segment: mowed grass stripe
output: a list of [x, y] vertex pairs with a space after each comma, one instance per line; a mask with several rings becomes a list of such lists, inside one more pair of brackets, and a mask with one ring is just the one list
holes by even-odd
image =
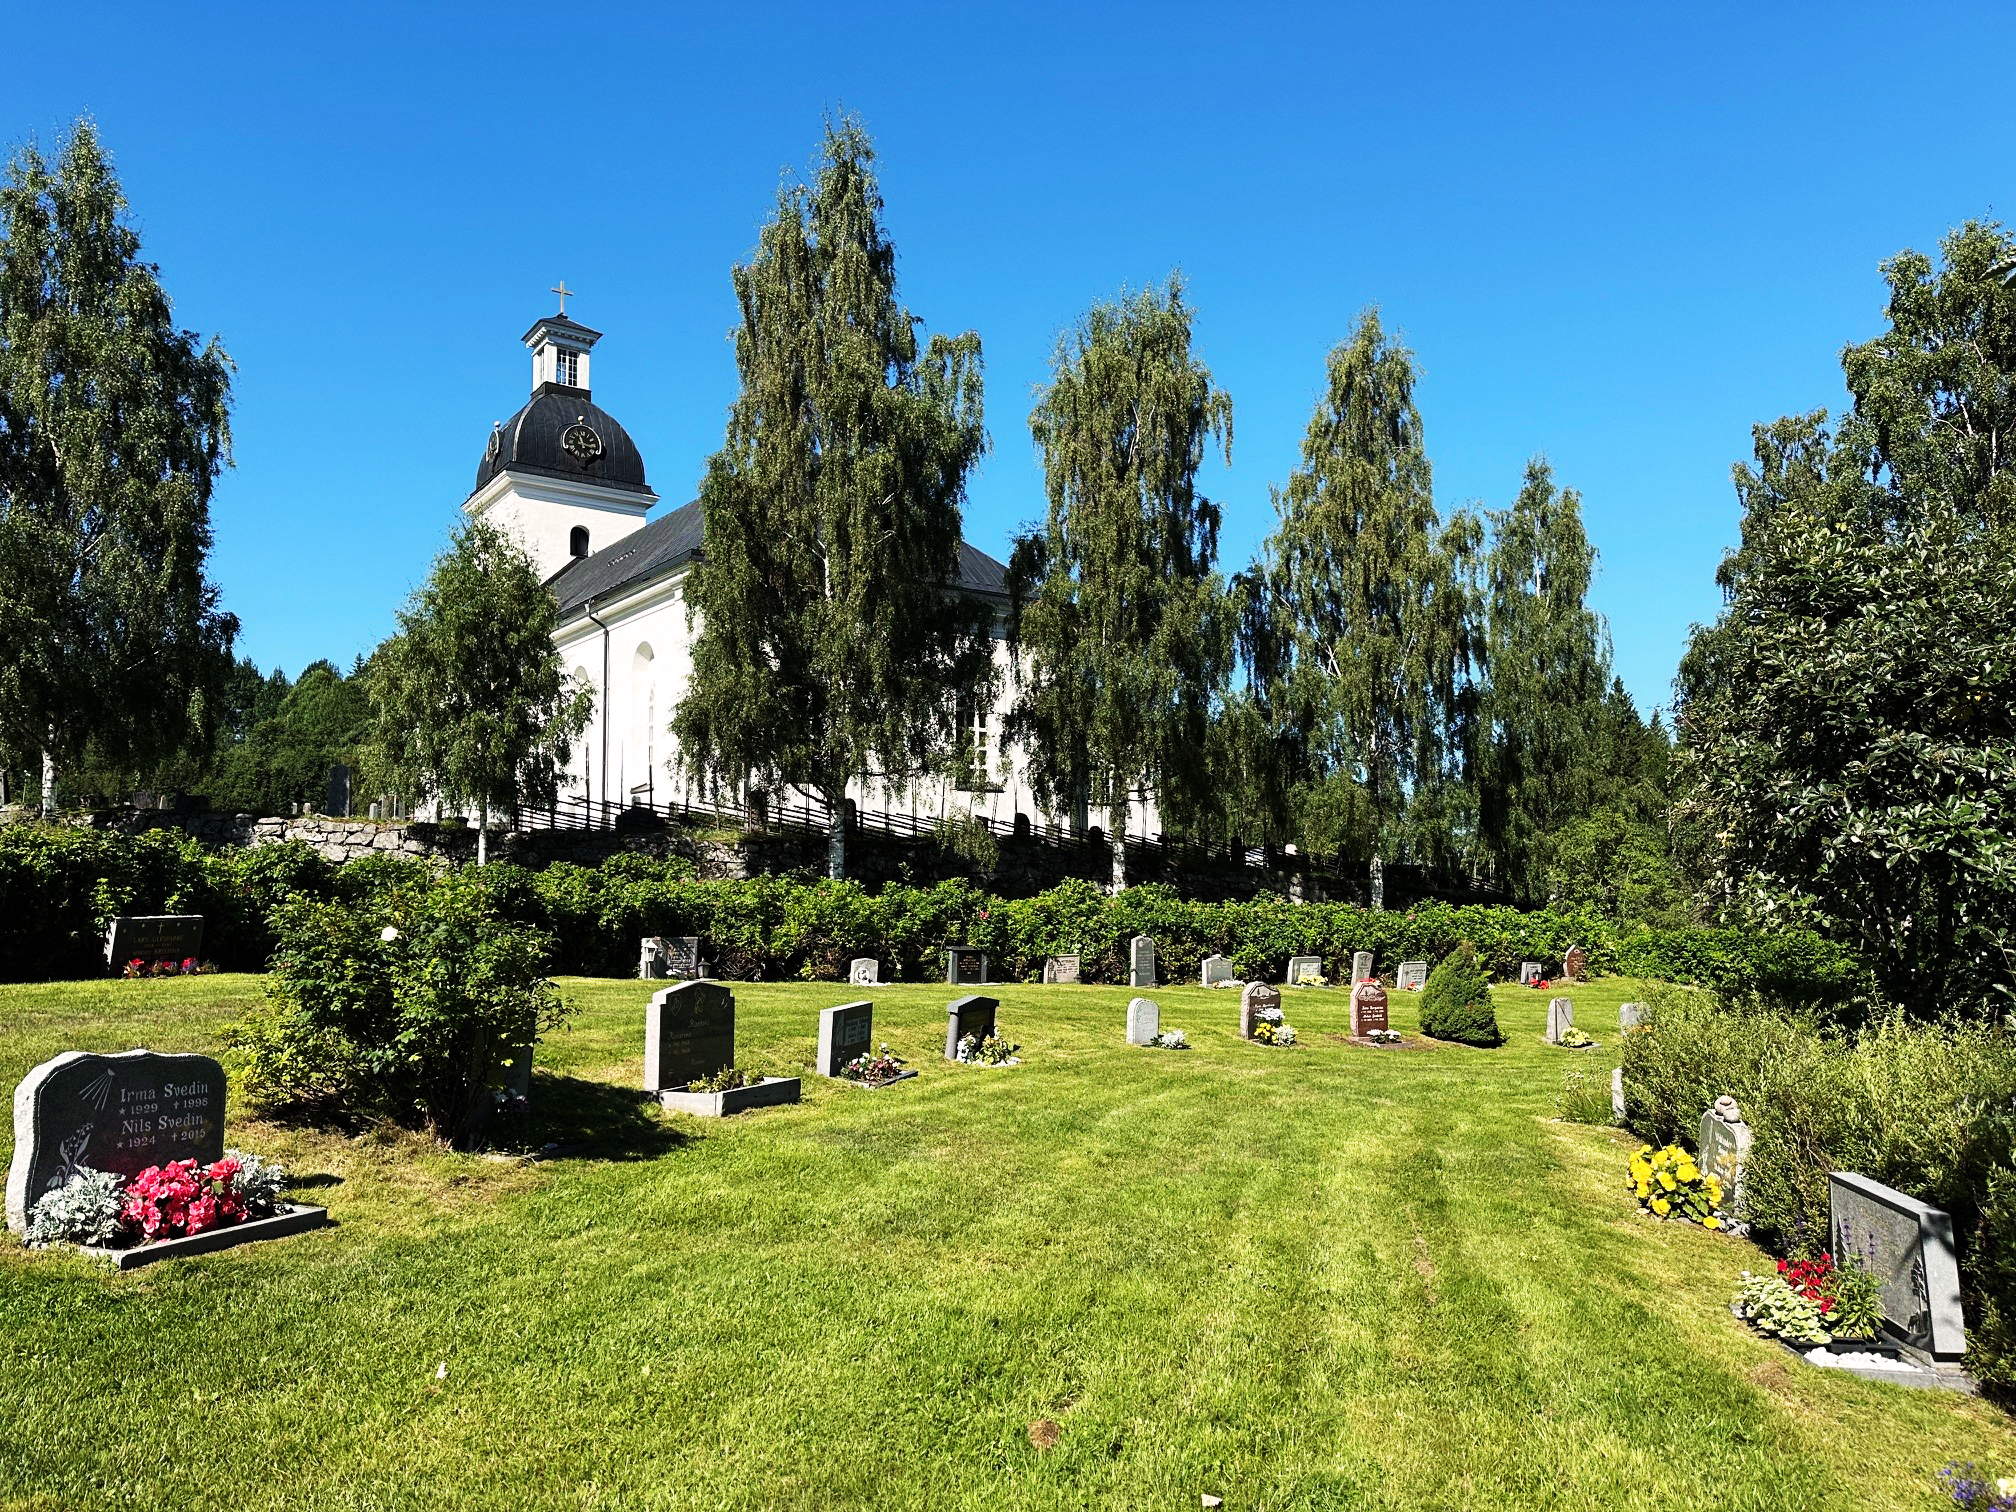
[[[584, 1007], [575, 1027], [542, 1048], [535, 1094], [557, 1134], [602, 1133], [592, 1155], [529, 1168], [440, 1152], [399, 1136], [354, 1139], [237, 1121], [230, 1137], [325, 1178], [338, 1229], [116, 1277], [57, 1256], [0, 1260], [0, 1505], [426, 1507], [1187, 1507], [1212, 1490], [1234, 1507], [1918, 1507], [1947, 1458], [2016, 1461], [2007, 1422], [1980, 1404], [1813, 1372], [1741, 1332], [1723, 1309], [1737, 1269], [1758, 1259], [1741, 1241], [1633, 1218], [1620, 1181], [1624, 1136], [1547, 1121], [1566, 1071], [1608, 1075], [1621, 982], [1575, 990], [1579, 1018], [1606, 1046], [1581, 1057], [1539, 1043], [1548, 994], [1505, 990], [1503, 1050], [1372, 1051], [1343, 1044], [1343, 993], [1287, 993], [1304, 1046], [1280, 1051], [1236, 1041], [1236, 993], [1177, 987], [1152, 993], [1198, 1048], [1166, 1053], [1122, 1044], [1126, 988], [992, 988], [1026, 1064], [991, 1072], [941, 1062], [947, 987], [877, 988], [877, 1031], [924, 1074], [877, 1093], [807, 1080], [805, 1103], [718, 1123], [661, 1115], [637, 1097], [644, 984], [568, 981]], [[215, 1048], [256, 978], [0, 989], [0, 1069], [10, 1080], [60, 1048]], [[817, 1008], [855, 996], [839, 984], [737, 985], [740, 1060], [793, 1075], [812, 1057]], [[1059, 1425], [1056, 1447], [1039, 1453], [1027, 1428], [1044, 1417]], [[1413, 1034], [1412, 997], [1395, 994], [1395, 1026]]]

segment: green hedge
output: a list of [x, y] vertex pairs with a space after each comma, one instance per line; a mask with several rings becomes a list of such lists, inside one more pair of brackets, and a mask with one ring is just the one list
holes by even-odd
[[1814, 1015], [1744, 997], [1668, 989], [1651, 993], [1641, 1027], [1623, 1036], [1626, 1121], [1651, 1143], [1694, 1147], [1703, 1110], [1719, 1095], [1734, 1095], [1755, 1135], [1745, 1174], [1744, 1213], [1763, 1242], [1787, 1254], [1808, 1255], [1829, 1247], [1828, 1172], [1856, 1170], [1951, 1213], [1959, 1247], [1970, 1343], [1969, 1369], [2006, 1401], [2016, 1394], [2016, 1263], [2008, 1259], [2016, 1239], [2016, 1177], [2009, 1172], [2016, 1143], [2016, 1039], [1997, 1025], [1910, 1022], [1894, 1010], [1849, 1033]]
[[[1862, 991], [1862, 974], [1845, 952], [1811, 934], [1764, 937], [1724, 930], [1626, 931], [1588, 911], [1423, 904], [1409, 910], [1375, 911], [1343, 903], [1298, 904], [1274, 895], [1241, 902], [1188, 902], [1167, 886], [1142, 886], [1111, 897], [1089, 882], [1070, 881], [1033, 898], [1001, 900], [961, 880], [916, 888], [767, 877], [741, 881], [698, 881], [689, 862], [624, 853], [597, 867], [554, 865], [537, 872], [495, 864], [481, 874], [502, 916], [545, 930], [555, 941], [553, 970], [594, 975], [630, 975], [645, 935], [698, 935], [717, 974], [730, 978], [839, 979], [852, 956], [875, 956], [889, 980], [939, 980], [944, 943], [970, 943], [989, 949], [1000, 980], [1037, 980], [1047, 953], [1079, 952], [1088, 982], [1125, 982], [1127, 940], [1139, 933], [1155, 939], [1165, 981], [1192, 980], [1204, 955], [1224, 953], [1245, 977], [1279, 980], [1291, 955], [1318, 954], [1334, 971], [1357, 950], [1371, 950], [1385, 972], [1402, 960], [1439, 961], [1466, 939], [1491, 977], [1510, 980], [1525, 959], [1556, 973], [1570, 943], [1583, 946], [1591, 969], [1721, 985], [1746, 983], [1810, 1003], [1844, 1000]], [[428, 864], [373, 856], [337, 869], [300, 844], [211, 851], [171, 829], [134, 837], [62, 827], [15, 825], [0, 830], [0, 981], [75, 978], [99, 974], [104, 923], [114, 913], [199, 912], [207, 916], [205, 955], [227, 970], [261, 970], [275, 947], [267, 916], [279, 904], [297, 899], [366, 903]]]

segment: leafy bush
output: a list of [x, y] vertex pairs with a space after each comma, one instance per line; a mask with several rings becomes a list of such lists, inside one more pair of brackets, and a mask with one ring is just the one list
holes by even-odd
[[235, 1042], [246, 1054], [245, 1088], [254, 1104], [266, 1110], [348, 1120], [378, 1114], [465, 1145], [475, 1143], [513, 1050], [564, 1022], [568, 1008], [543, 978], [552, 943], [542, 931], [504, 920], [478, 872], [404, 876], [391, 890], [361, 903], [331, 904], [302, 899], [282, 906], [275, 915], [282, 939], [262, 1005], [236, 1030]]
[[1464, 940], [1439, 962], [1423, 988], [1418, 1015], [1423, 1033], [1436, 1038], [1483, 1047], [1495, 1047], [1504, 1041], [1495, 1018], [1490, 988], [1472, 945]]

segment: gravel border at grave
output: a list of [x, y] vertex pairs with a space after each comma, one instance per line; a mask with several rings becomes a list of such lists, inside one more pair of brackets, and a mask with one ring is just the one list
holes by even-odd
[[215, 1252], [258, 1240], [275, 1239], [330, 1226], [326, 1207], [293, 1204], [269, 1217], [206, 1230], [200, 1233], [121, 1248], [81, 1245], [71, 1246], [83, 1255], [111, 1263], [116, 1270], [127, 1271], [158, 1261]]
[[1950, 1367], [1929, 1367], [1910, 1360], [1900, 1360], [1882, 1366], [1851, 1363], [1850, 1359], [1831, 1352], [1826, 1346], [1793, 1344], [1781, 1339], [1771, 1339], [1774, 1343], [1809, 1367], [1920, 1390], [1941, 1390], [1972, 1396], [1979, 1395], [1978, 1384], [1961, 1370]]
[[659, 1091], [656, 1095], [661, 1105], [667, 1109], [705, 1117], [725, 1117], [748, 1109], [799, 1103], [801, 1099], [801, 1079], [796, 1077], [764, 1077], [754, 1085], [714, 1092], [698, 1092], [670, 1089]]

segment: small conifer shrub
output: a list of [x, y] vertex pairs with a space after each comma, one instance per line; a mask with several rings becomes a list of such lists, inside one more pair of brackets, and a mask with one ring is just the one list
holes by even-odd
[[1504, 1041], [1496, 1021], [1489, 985], [1472, 944], [1464, 940], [1435, 967], [1422, 992], [1419, 1011], [1422, 1032], [1432, 1037], [1482, 1047], [1496, 1047]]

